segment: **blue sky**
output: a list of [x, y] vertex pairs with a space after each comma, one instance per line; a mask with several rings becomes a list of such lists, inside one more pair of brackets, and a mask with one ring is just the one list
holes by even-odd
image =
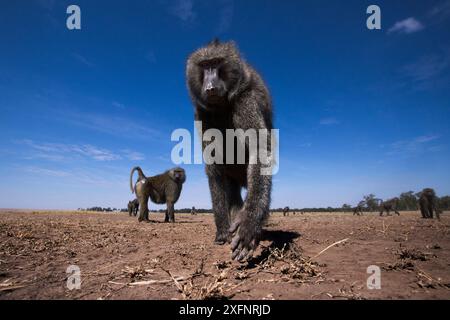
[[[272, 207], [340, 206], [344, 203], [356, 204], [364, 194], [374, 193], [381, 198], [391, 197], [405, 191], [434, 187], [439, 195], [450, 194], [450, 71], [450, 1], [284, 1], [180, 0], [78, 1], [35, 0], [31, 1], [2, 1], [0, 5], [0, 178], [0, 208], [70, 209], [97, 205], [123, 208], [132, 196], [128, 187], [128, 175], [132, 166], [140, 165], [149, 176], [174, 166], [169, 155], [175, 143], [170, 141], [171, 132], [178, 127], [193, 130], [193, 112], [184, 80], [185, 61], [190, 52], [217, 36], [225, 40], [235, 39], [245, 58], [264, 76], [273, 96], [276, 128], [280, 129], [280, 171], [274, 178]], [[202, 165], [185, 165], [188, 177], [178, 207], [211, 207], [207, 182]], [[80, 5], [82, 30], [71, 31], [66, 28], [66, 7], [71, 4]], [[380, 5], [382, 17], [382, 30], [368, 30], [366, 8], [371, 4]]]

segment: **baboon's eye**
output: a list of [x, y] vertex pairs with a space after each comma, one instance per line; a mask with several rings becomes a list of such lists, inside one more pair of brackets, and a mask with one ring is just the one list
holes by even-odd
[[227, 69], [226, 71], [225, 67], [222, 67], [218, 69], [218, 73], [219, 79], [224, 80], [222, 81], [227, 81], [228, 76]]

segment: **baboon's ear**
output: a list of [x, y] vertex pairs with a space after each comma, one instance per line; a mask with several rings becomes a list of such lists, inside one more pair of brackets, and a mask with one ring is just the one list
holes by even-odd
[[220, 41], [218, 37], [215, 37], [208, 45], [216, 46], [220, 45]]

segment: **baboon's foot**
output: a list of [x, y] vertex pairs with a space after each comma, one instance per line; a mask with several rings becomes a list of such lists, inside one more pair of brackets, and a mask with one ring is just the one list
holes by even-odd
[[217, 233], [214, 242], [217, 245], [223, 245], [231, 242], [231, 238], [228, 232], [224, 233], [220, 233], [222, 234]]

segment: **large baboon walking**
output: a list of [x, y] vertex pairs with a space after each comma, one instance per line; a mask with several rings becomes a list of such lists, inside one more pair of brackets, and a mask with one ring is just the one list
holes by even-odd
[[434, 190], [430, 188], [425, 188], [421, 193], [421, 195], [419, 199], [419, 205], [421, 213], [423, 218], [428, 219], [432, 219], [434, 214], [435, 214], [437, 219], [440, 220], [440, 211], [437, 207], [437, 198]]
[[[195, 121], [201, 121], [202, 127], [201, 135], [212, 129], [222, 134], [223, 142], [214, 140], [214, 144], [220, 148], [215, 149], [214, 154], [220, 160], [207, 163], [206, 168], [217, 230], [215, 240], [219, 244], [231, 242], [232, 258], [242, 262], [250, 257], [259, 244], [263, 226], [269, 213], [271, 194], [272, 178], [270, 174], [262, 174], [263, 170], [273, 165], [271, 148], [272, 104], [268, 89], [259, 74], [246, 62], [240, 57], [240, 53], [233, 42], [222, 43], [217, 40], [195, 51], [188, 59], [186, 72], [187, 84], [195, 110]], [[265, 131], [267, 138], [266, 144], [269, 164], [262, 162], [255, 149], [250, 147], [248, 140], [238, 142], [238, 146], [245, 148], [245, 162], [237, 163], [235, 152], [232, 164], [228, 161], [227, 152], [231, 159], [231, 151], [224, 148], [228, 143], [236, 147], [236, 137], [227, 138], [226, 129], [254, 130], [260, 132]], [[212, 141], [203, 140], [203, 151], [210, 150]], [[247, 188], [247, 195], [244, 202], [240, 192], [243, 187]], [[258, 146], [263, 141], [258, 134]], [[250, 163], [249, 159], [255, 160]]]

